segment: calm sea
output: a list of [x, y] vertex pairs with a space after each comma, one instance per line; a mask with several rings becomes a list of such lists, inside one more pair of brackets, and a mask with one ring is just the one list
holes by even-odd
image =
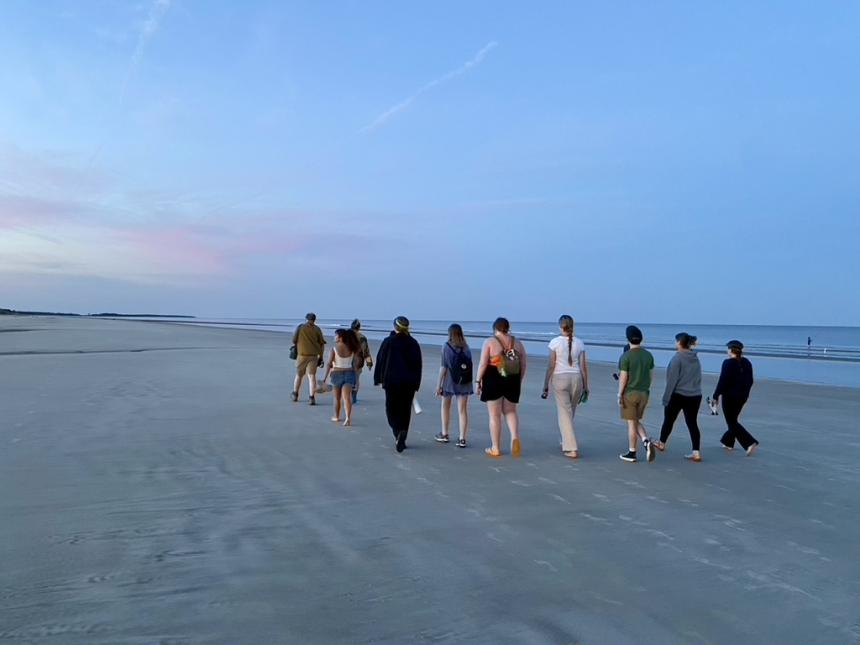
[[[745, 354], [754, 362], [757, 376], [792, 381], [854, 387], [860, 387], [860, 327], [699, 325], [637, 323], [644, 333], [646, 346], [652, 351], [659, 366], [666, 366], [674, 351], [674, 335], [682, 330], [699, 337], [697, 349], [705, 371], [718, 373], [725, 354], [725, 343], [731, 339], [740, 339], [746, 346]], [[576, 323], [576, 335], [587, 344], [588, 360], [615, 363], [625, 342], [624, 336], [626, 323]], [[174, 321], [185, 324], [291, 332], [301, 321], [297, 319], [246, 319], [223, 318]], [[554, 322], [512, 322], [512, 333], [524, 341], [529, 352], [546, 353], [546, 343], [559, 332]], [[449, 321], [413, 320], [412, 325], [413, 334], [422, 344], [443, 345]], [[481, 339], [489, 335], [492, 324], [488, 321], [457, 321], [462, 325], [473, 348], [479, 348]], [[382, 339], [391, 330], [391, 321], [364, 319], [361, 327], [369, 338]], [[321, 320], [317, 322], [326, 332], [349, 324], [349, 320]], [[811, 347], [806, 343], [811, 336]]]

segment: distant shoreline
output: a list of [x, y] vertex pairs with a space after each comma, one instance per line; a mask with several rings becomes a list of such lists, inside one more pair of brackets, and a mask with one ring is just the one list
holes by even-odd
[[[746, 355], [753, 357], [781, 359], [801, 359], [827, 362], [860, 363], [860, 356], [841, 355], [838, 349], [829, 353], [811, 355], [803, 352], [803, 348], [796, 352], [787, 352], [760, 348], [746, 351]], [[226, 328], [273, 328], [294, 329], [295, 323], [223, 321], [200, 319], [192, 317], [184, 317], [192, 320], [174, 320], [178, 324], [186, 323], [202, 326], [216, 326]], [[516, 334], [521, 340], [535, 342], [545, 342], [550, 339], [546, 334], [523, 332]], [[624, 343], [620, 341], [610, 341], [588, 340], [589, 346], [617, 349], [624, 347]], [[416, 328], [412, 329], [412, 334], [445, 338], [448, 331]], [[724, 348], [697, 347], [696, 351], [703, 354], [720, 355], [726, 354]], [[362, 331], [377, 334], [388, 334], [390, 327], [362, 326]], [[674, 346], [655, 344], [649, 345], [649, 349], [671, 352], [675, 351]], [[464, 333], [467, 338], [483, 338], [487, 335], [466, 330]], [[335, 329], [338, 325], [320, 323], [321, 328], [329, 330]], [[158, 318], [171, 318], [168, 316], [161, 316]]]
[[83, 314], [67, 312], [31, 311], [23, 311], [0, 308], [0, 315], [35, 316], [46, 316], [106, 318], [165, 318], [188, 319], [194, 319], [196, 316], [177, 314], [149, 314], [145, 313], [135, 314], [128, 314], [108, 312], [89, 314]]

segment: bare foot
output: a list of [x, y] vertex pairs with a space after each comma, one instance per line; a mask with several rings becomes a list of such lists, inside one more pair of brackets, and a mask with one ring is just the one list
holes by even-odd
[[753, 454], [756, 450], [758, 446], [758, 443], [754, 443], [746, 450], [747, 456], [752, 456]]
[[346, 427], [350, 427], [351, 425], [351, 420], [348, 416], [344, 421], [343, 426]]

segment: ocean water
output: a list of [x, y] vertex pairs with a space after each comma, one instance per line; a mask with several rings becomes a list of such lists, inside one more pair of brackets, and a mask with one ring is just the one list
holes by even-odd
[[[653, 352], [658, 366], [665, 367], [674, 352], [674, 335], [682, 330], [698, 337], [697, 350], [705, 372], [718, 373], [726, 354], [725, 343], [731, 339], [741, 340], [745, 346], [745, 355], [753, 362], [757, 377], [808, 383], [860, 387], [860, 327], [653, 324], [637, 323], [645, 337], [644, 345]], [[597, 323], [584, 322], [576, 324], [575, 334], [586, 344], [589, 361], [616, 363], [625, 342], [626, 323]], [[528, 352], [545, 355], [547, 342], [559, 333], [555, 322], [511, 322], [512, 333], [524, 342]], [[235, 328], [251, 328], [289, 333], [302, 321], [298, 319], [220, 319], [176, 320], [184, 324], [189, 324]], [[413, 335], [423, 344], [441, 345], [446, 341], [449, 321], [412, 320]], [[491, 331], [491, 321], [455, 321], [462, 325], [471, 346], [476, 350]], [[391, 331], [391, 320], [363, 319], [362, 330], [370, 339], [381, 339]], [[319, 319], [318, 324], [329, 335], [336, 328], [349, 325], [350, 320]], [[812, 340], [811, 346], [806, 346], [809, 336]]]

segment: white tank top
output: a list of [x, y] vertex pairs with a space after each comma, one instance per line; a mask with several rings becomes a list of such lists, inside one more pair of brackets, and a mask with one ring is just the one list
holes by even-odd
[[335, 350], [334, 355], [334, 359], [333, 368], [338, 369], [353, 369], [353, 362], [354, 354], [350, 354], [350, 355], [346, 357], [341, 357]]

